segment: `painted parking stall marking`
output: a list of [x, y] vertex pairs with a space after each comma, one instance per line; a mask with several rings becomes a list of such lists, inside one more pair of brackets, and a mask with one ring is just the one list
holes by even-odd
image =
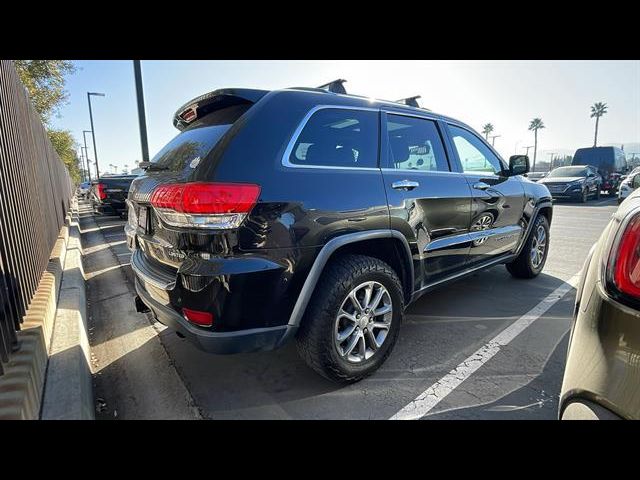
[[532, 309], [502, 331], [446, 375], [431, 386], [389, 419], [394, 420], [413, 420], [422, 418], [427, 414], [441, 401], [446, 397], [483, 365], [498, 353], [502, 347], [507, 345], [530, 325], [540, 317], [577, 285], [579, 275], [575, 275], [551, 293]]

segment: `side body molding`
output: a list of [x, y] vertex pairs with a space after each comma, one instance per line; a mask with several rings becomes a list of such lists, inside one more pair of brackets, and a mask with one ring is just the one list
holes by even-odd
[[410, 270], [409, 278], [410, 280], [410, 292], [413, 293], [414, 289], [414, 269], [410, 247], [405, 237], [399, 231], [386, 229], [361, 232], [357, 232], [343, 235], [335, 238], [326, 243], [319, 253], [309, 273], [296, 302], [288, 323], [289, 326], [299, 326], [302, 318], [318, 281], [327, 262], [333, 253], [339, 248], [351, 243], [367, 240], [383, 238], [395, 238], [400, 239], [405, 248], [406, 260]]

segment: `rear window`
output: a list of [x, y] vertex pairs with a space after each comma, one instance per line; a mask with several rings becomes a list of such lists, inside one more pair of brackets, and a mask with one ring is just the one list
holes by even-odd
[[218, 110], [196, 121], [185, 130], [175, 137], [152, 158], [151, 163], [169, 171], [179, 171], [191, 165], [195, 167], [213, 148], [238, 118], [250, 108], [250, 103], [232, 106]]

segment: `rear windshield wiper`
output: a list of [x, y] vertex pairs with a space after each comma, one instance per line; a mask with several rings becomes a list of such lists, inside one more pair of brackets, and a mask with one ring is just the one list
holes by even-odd
[[158, 165], [154, 163], [144, 161], [139, 163], [139, 168], [150, 171], [156, 170], [157, 171], [165, 170], [169, 170], [169, 167]]

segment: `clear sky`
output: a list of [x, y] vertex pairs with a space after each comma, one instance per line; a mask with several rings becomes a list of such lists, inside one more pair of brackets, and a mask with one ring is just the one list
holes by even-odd
[[[539, 132], [539, 159], [549, 160], [549, 152], [572, 153], [576, 148], [593, 145], [594, 119], [590, 118], [590, 105], [601, 100], [609, 105], [608, 113], [600, 120], [598, 144], [627, 144], [625, 151], [640, 151], [640, 61], [265, 61], [238, 61], [142, 61], [150, 156], [154, 154], [178, 132], [172, 125], [172, 115], [178, 107], [195, 96], [223, 87], [242, 87], [272, 89], [300, 86], [314, 87], [337, 78], [347, 78], [345, 86], [349, 93], [390, 100], [421, 94], [421, 105], [465, 122], [480, 132], [486, 122], [494, 124], [495, 146], [504, 157], [525, 151], [522, 147], [533, 144], [533, 133], [526, 130], [533, 117], [541, 117], [546, 127]], [[109, 164], [134, 168], [134, 160], [141, 160], [138, 120], [132, 61], [102, 61], [76, 61], [78, 71], [68, 79], [69, 102], [54, 121], [54, 127], [70, 129], [78, 141], [82, 144], [82, 130], [90, 130], [86, 91], [103, 92], [107, 97], [91, 97], [100, 170], [107, 171]], [[87, 135], [90, 156], [93, 160], [90, 135]]]

